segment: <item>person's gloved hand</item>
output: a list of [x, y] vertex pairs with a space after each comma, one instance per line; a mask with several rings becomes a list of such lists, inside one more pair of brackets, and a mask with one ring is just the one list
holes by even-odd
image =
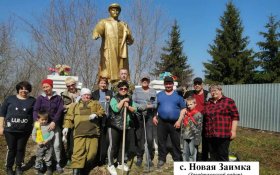
[[75, 103], [78, 103], [80, 101], [81, 97], [82, 96], [78, 96], [75, 101]]
[[62, 133], [65, 137], [66, 136], [68, 132], [68, 128], [64, 128], [62, 131]]
[[92, 113], [89, 117], [89, 121], [90, 119], [91, 121], [95, 119], [96, 117], [97, 119], [97, 115], [93, 113], [93, 115]]

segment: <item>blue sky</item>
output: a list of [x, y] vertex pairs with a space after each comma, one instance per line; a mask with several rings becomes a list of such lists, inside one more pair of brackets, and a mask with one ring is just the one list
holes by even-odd
[[[211, 58], [207, 51], [209, 48], [209, 44], [212, 44], [216, 34], [216, 29], [221, 26], [219, 19], [223, 14], [225, 10], [225, 5], [229, 0], [156, 0], [153, 2], [160, 6], [166, 15], [172, 20], [177, 19], [181, 32], [181, 39], [184, 40], [184, 52], [188, 57], [189, 63], [194, 70], [194, 75], [204, 77], [202, 62], [205, 62]], [[232, 1], [239, 10], [244, 30], [243, 36], [248, 36], [250, 41], [249, 48], [253, 48], [256, 52], [259, 48], [255, 44], [263, 39], [259, 34], [260, 31], [265, 31], [264, 25], [267, 23], [269, 14], [276, 15], [277, 19], [280, 20], [280, 0], [234, 0]], [[49, 1], [47, 0], [0, 0], [0, 9], [1, 13], [0, 18], [0, 22], [7, 20], [9, 16], [15, 14], [27, 19], [31, 19], [31, 16], [38, 14], [48, 5]], [[127, 8], [126, 4], [130, 1], [128, 0], [121, 0], [117, 1], [105, 0], [98, 0], [95, 2], [100, 3], [100, 7], [106, 10], [108, 5], [111, 3], [116, 2]]]

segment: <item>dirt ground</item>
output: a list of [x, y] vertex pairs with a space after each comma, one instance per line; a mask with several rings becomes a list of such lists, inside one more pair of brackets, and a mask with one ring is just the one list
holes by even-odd
[[[241, 161], [258, 161], [260, 164], [260, 175], [275, 175], [279, 174], [280, 170], [280, 133], [277, 133], [253, 129], [243, 128], [239, 127], [237, 133], [237, 138], [231, 142], [230, 151], [236, 153]], [[136, 175], [169, 175], [173, 174], [173, 163], [172, 159], [170, 155], [167, 156], [167, 163], [160, 169], [153, 167], [149, 173], [144, 167], [144, 162], [140, 168], [135, 165], [136, 157], [133, 161], [127, 162], [130, 167], [130, 171], [125, 174]], [[35, 146], [32, 140], [30, 139], [27, 146], [25, 160], [25, 175], [36, 175], [33, 167], [35, 160]], [[0, 136], [0, 175], [5, 175], [5, 158], [7, 149], [6, 148], [6, 143], [4, 137]], [[106, 165], [94, 168], [90, 174], [93, 175], [110, 175], [106, 169]], [[66, 166], [64, 170], [65, 170], [64, 175], [68, 175], [72, 174], [72, 170]], [[157, 154], [153, 161], [154, 165], [157, 165]], [[122, 172], [118, 170], [118, 175]]]
[[[154, 175], [158, 174], [165, 175], [169, 175], [173, 174], [173, 162], [172, 157], [168, 154], [166, 164], [160, 169], [154, 167], [150, 169], [150, 173], [146, 168], [145, 170], [144, 161], [141, 167], [137, 167], [135, 164], [136, 158], [135, 158], [131, 161], [127, 162], [130, 168], [130, 172], [124, 174], [137, 175]], [[26, 151], [24, 173], [26, 175], [34, 175], [36, 174], [34, 168], [33, 168], [35, 160], [36, 145], [33, 142], [31, 138], [30, 138], [28, 142], [28, 143]], [[1, 147], [0, 154], [0, 175], [5, 175], [5, 161], [7, 148], [6, 143], [4, 137], [0, 137], [0, 149]], [[96, 167], [90, 172], [90, 175], [110, 175], [106, 168], [108, 167], [105, 164], [104, 166]], [[68, 168], [70, 167], [65, 166], [64, 169], [64, 173], [61, 175], [68, 175], [72, 174], [72, 169]], [[157, 165], [157, 153], [153, 161], [154, 165]], [[117, 170], [118, 174], [121, 174], [121, 170]], [[56, 175], [56, 173], [53, 174]]]

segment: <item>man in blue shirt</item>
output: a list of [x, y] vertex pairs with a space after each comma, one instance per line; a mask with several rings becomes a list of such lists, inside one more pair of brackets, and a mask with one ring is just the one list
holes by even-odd
[[162, 167], [165, 164], [168, 151], [166, 146], [167, 140], [168, 135], [170, 135], [172, 146], [173, 152], [172, 156], [174, 161], [181, 161], [182, 159], [181, 155], [180, 142], [180, 125], [186, 111], [186, 104], [184, 100], [173, 88], [174, 82], [172, 77], [165, 77], [164, 82], [165, 90], [157, 94], [157, 104], [158, 102], [157, 111], [157, 116], [153, 116], [153, 123], [157, 126], [158, 140], [158, 167]]

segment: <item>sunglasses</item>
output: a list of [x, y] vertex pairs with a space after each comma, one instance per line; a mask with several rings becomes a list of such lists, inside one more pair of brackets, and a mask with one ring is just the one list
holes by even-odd
[[119, 88], [120, 91], [127, 91], [129, 89], [127, 88]]
[[24, 89], [20, 89], [20, 91], [24, 92], [29, 93], [29, 91]]
[[75, 84], [70, 84], [72, 85], [68, 85], [65, 87], [69, 87], [77, 85]]
[[203, 83], [195, 82], [194, 85], [201, 85]]

